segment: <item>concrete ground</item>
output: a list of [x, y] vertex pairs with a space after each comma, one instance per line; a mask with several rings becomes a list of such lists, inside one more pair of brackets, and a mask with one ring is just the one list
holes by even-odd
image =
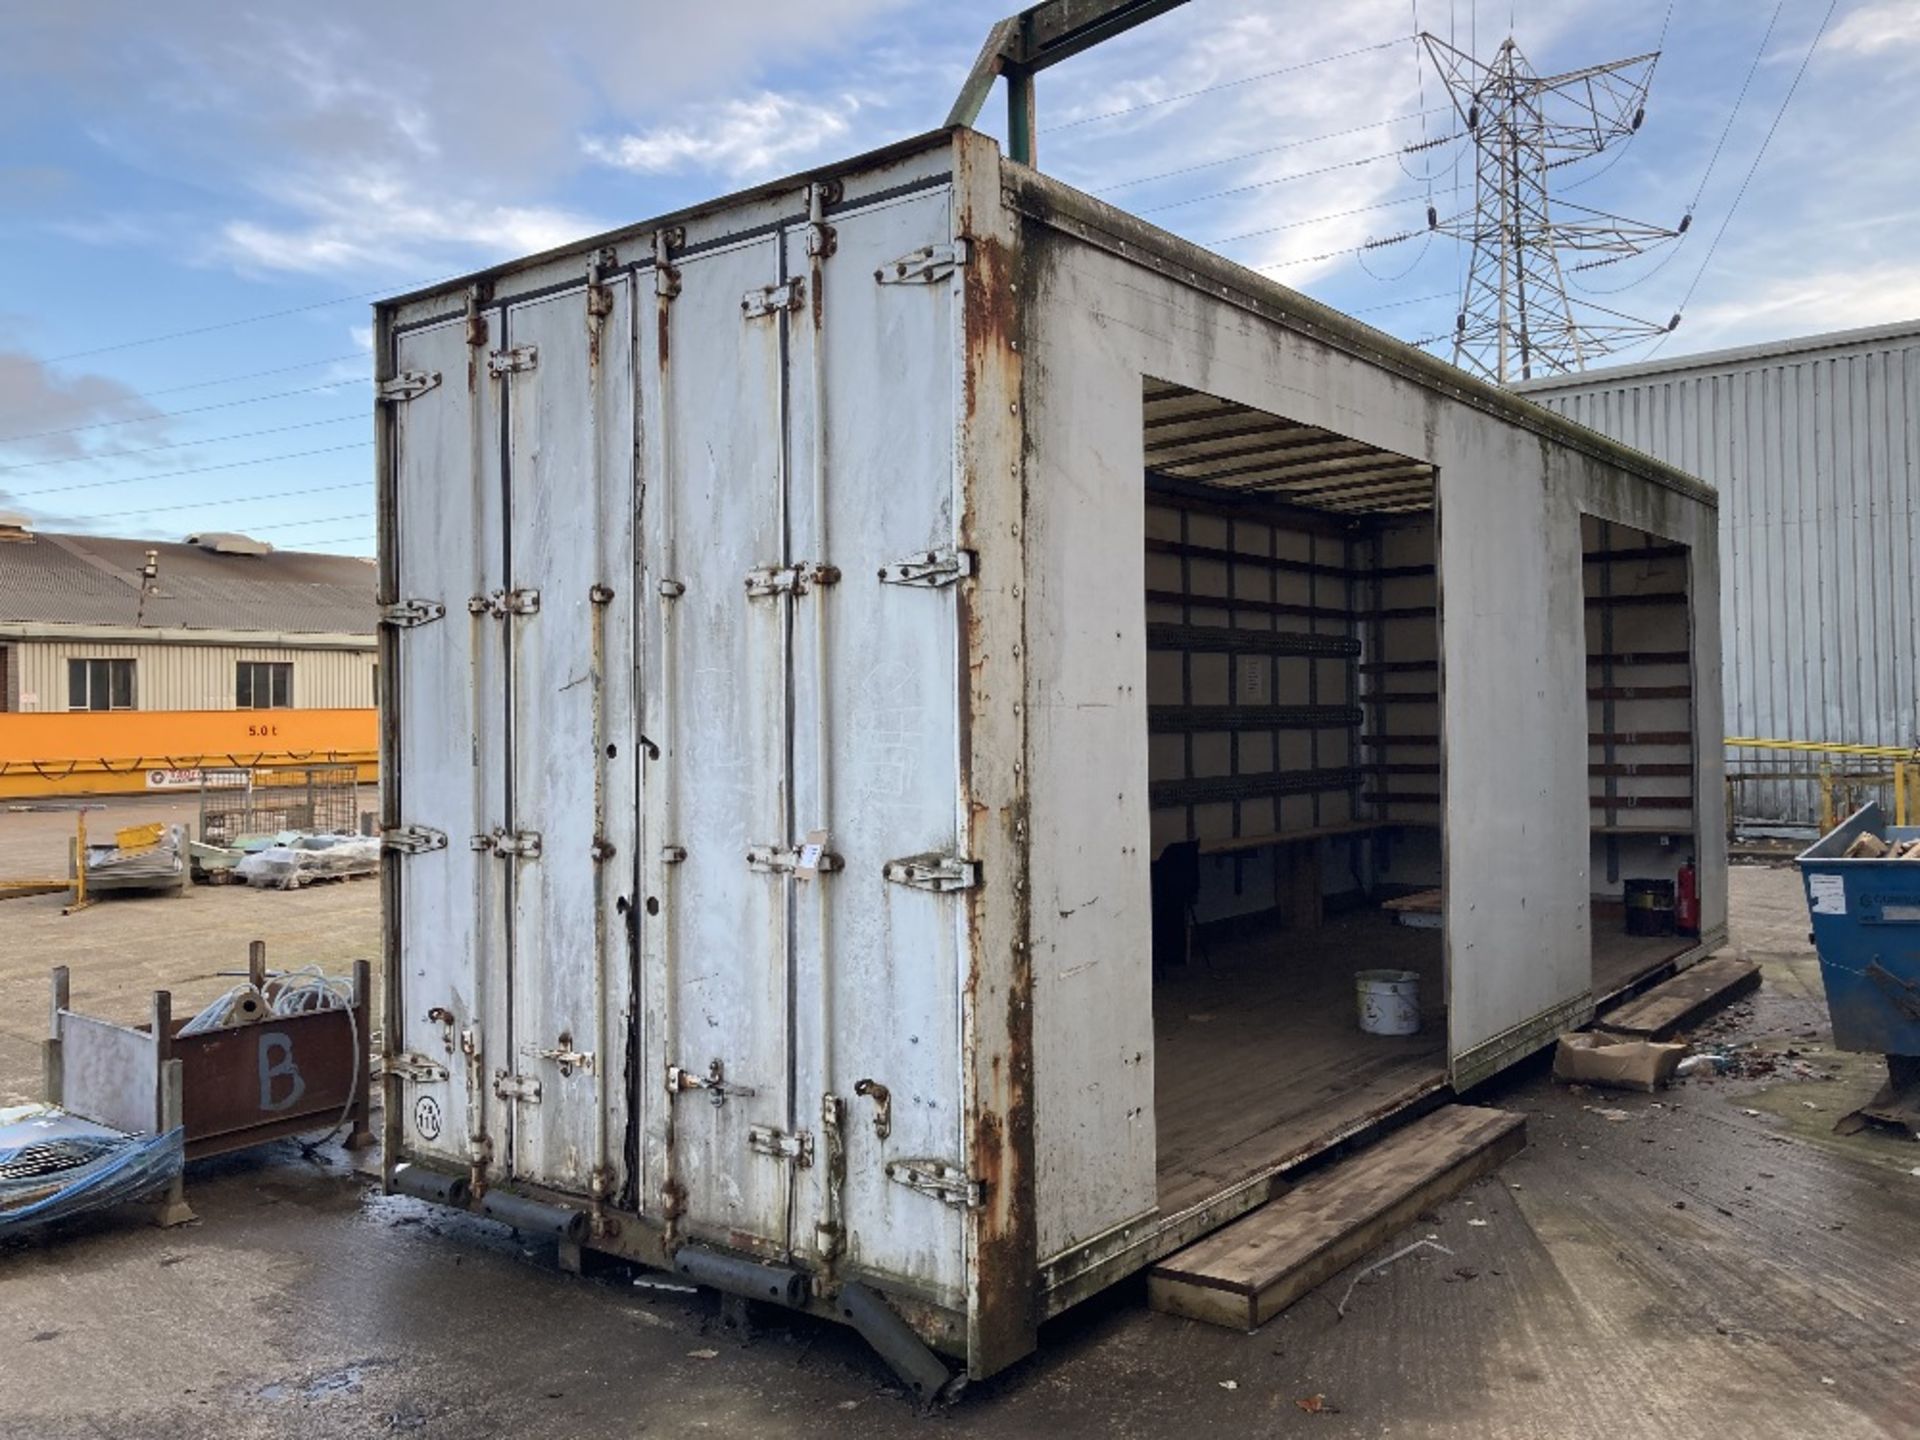
[[[1712, 1025], [1715, 1039], [1756, 1041], [1773, 1073], [1686, 1083], [1658, 1097], [1564, 1090], [1532, 1065], [1477, 1099], [1527, 1112], [1530, 1148], [1368, 1261], [1422, 1235], [1439, 1241], [1371, 1275], [1356, 1266], [1251, 1336], [1151, 1313], [1134, 1282], [1048, 1326], [1041, 1351], [934, 1419], [918, 1418], [855, 1336], [831, 1326], [779, 1320], [747, 1346], [720, 1332], [712, 1302], [635, 1284], [630, 1270], [574, 1279], [502, 1227], [376, 1194], [336, 1150], [309, 1161], [291, 1143], [195, 1166], [188, 1185], [199, 1223], [167, 1233], [115, 1218], [0, 1253], [0, 1437], [380, 1436], [919, 1435], [932, 1426], [989, 1436], [1142, 1437], [1206, 1433], [1351, 1437], [1845, 1437], [1920, 1436], [1920, 1145], [1829, 1131], [1876, 1083], [1872, 1062], [1831, 1052], [1798, 882], [1791, 869], [1742, 868], [1733, 875], [1735, 944], [1763, 964], [1766, 985]], [[46, 964], [71, 963], [80, 1004], [138, 1014], [142, 988], [166, 982], [189, 1004], [259, 934], [282, 960], [330, 962], [374, 950], [377, 893], [353, 883], [294, 893], [205, 890], [184, 901], [120, 902], [65, 919], [44, 899], [0, 903], [0, 1095], [35, 1091]], [[18, 816], [0, 814], [0, 864], [12, 860]]]

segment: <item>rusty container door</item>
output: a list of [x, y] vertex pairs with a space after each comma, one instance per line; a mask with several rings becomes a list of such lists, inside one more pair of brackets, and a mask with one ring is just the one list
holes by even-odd
[[609, 1202], [623, 1190], [631, 991], [626, 914], [631, 905], [637, 823], [633, 646], [633, 463], [630, 277], [613, 271], [601, 275], [596, 259], [587, 284], [509, 307], [493, 364], [507, 390], [508, 585], [493, 607], [509, 674], [510, 752], [503, 823], [489, 835], [488, 857], [510, 883], [511, 1026], [506, 1045], [495, 1048], [488, 1078], [510, 1118], [512, 1177]]
[[790, 317], [782, 307], [780, 243], [771, 235], [717, 245], [640, 273], [650, 313], [641, 323], [643, 611], [645, 901], [640, 919], [645, 993], [640, 1091], [644, 1135], [645, 1211], [667, 1221], [671, 1233], [768, 1255], [786, 1255], [788, 1223], [791, 981], [787, 887], [788, 611], [778, 586], [785, 555], [782, 335]]
[[839, 578], [794, 597], [794, 840], [821, 844], [840, 869], [797, 868], [794, 889], [799, 1094], [793, 1123], [812, 1139], [813, 1163], [797, 1170], [796, 1248], [847, 1273], [882, 1277], [952, 1309], [965, 1309], [965, 1212], [969, 1199], [962, 1119], [960, 981], [975, 867], [961, 847], [960, 721], [964, 659], [956, 618], [974, 559], [960, 549], [956, 461], [960, 254], [954, 245], [951, 192], [944, 187], [833, 214], [787, 232], [788, 272], [803, 277], [808, 292], [788, 327], [794, 547], [798, 560], [830, 565]]
[[501, 628], [483, 602], [504, 589], [505, 536], [499, 425], [499, 380], [489, 376], [483, 324], [470, 347], [467, 327], [456, 318], [402, 333], [393, 343], [394, 380], [384, 401], [392, 428], [389, 539], [394, 577], [393, 662], [387, 684], [390, 752], [381, 767], [387, 820], [388, 914], [388, 1123], [405, 1157], [461, 1168], [491, 1166], [501, 1130], [487, 1064], [507, 1030], [506, 878], [499, 864], [471, 843], [504, 821], [507, 721]]

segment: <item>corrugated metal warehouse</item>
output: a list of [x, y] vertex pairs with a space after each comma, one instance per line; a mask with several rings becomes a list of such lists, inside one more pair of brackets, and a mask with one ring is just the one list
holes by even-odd
[[[1709, 481], [1721, 492], [1725, 710], [1729, 735], [1901, 747], [1920, 743], [1915, 566], [1920, 546], [1914, 499], [1920, 484], [1920, 320], [1541, 380], [1516, 386], [1527, 398]], [[1761, 785], [1737, 797], [1742, 815], [1812, 823], [1818, 791], [1803, 785]]]
[[177, 543], [38, 532], [23, 521], [0, 518], [0, 795], [147, 788], [151, 776], [186, 771], [208, 755], [225, 764], [282, 764], [313, 753], [372, 760], [376, 687], [374, 568], [365, 559], [281, 552], [246, 537], [208, 534]]

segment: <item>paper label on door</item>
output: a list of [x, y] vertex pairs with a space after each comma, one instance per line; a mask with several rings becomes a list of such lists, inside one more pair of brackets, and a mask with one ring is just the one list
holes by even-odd
[[1812, 913], [1842, 915], [1847, 913], [1844, 876], [1815, 874], [1808, 877], [1808, 888]]

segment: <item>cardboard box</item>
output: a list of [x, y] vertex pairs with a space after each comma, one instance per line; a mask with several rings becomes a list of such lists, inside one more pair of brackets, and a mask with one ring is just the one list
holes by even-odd
[[1682, 1043], [1657, 1042], [1581, 1032], [1562, 1035], [1556, 1050], [1552, 1074], [1556, 1081], [1651, 1092], [1670, 1083], [1689, 1047]]

